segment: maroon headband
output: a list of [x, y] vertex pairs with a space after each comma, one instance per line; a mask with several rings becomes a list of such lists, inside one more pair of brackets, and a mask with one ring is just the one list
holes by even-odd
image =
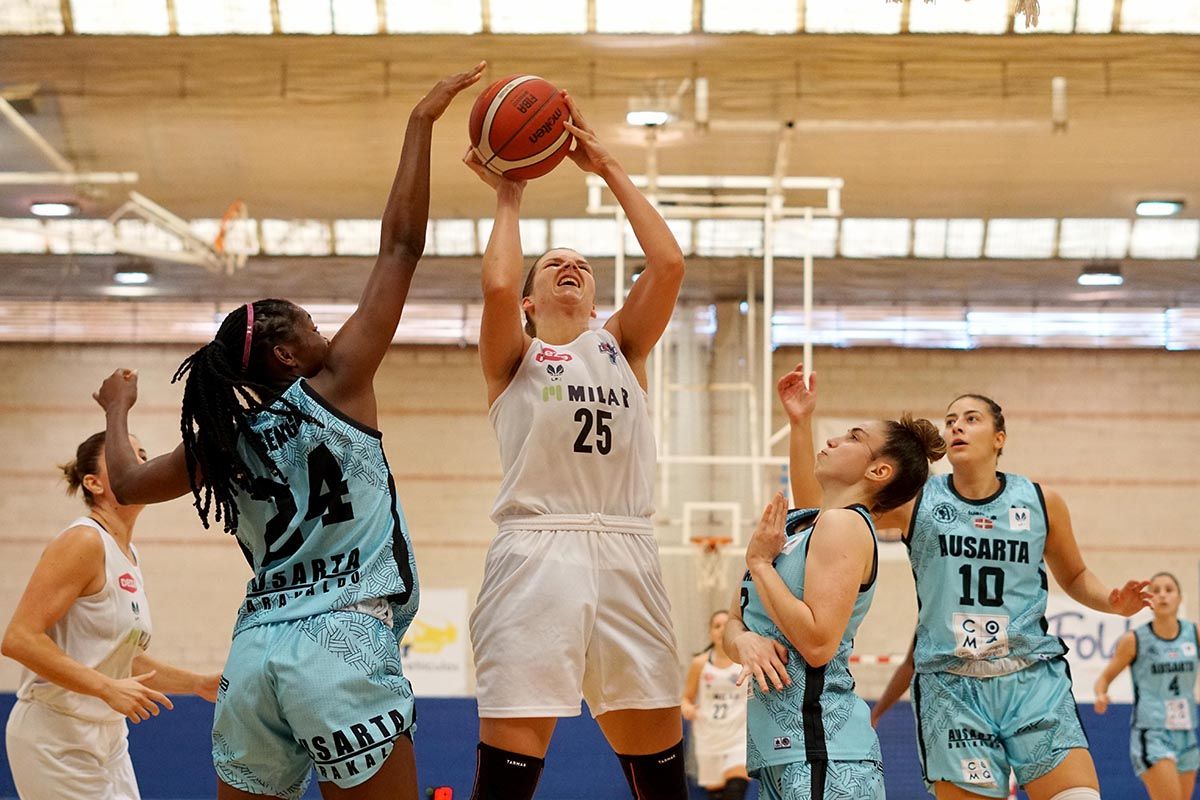
[[250, 358], [254, 323], [254, 310], [253, 303], [247, 303], [246, 306], [247, 319], [242, 360], [242, 371], [245, 372], [248, 367]]

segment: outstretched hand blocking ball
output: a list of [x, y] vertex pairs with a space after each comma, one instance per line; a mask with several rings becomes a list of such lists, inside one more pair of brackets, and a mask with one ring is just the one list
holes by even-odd
[[479, 159], [488, 170], [514, 180], [527, 180], [543, 176], [555, 168], [567, 154], [573, 137], [563, 124], [571, 120], [569, 109], [560, 91], [547, 81], [533, 75], [514, 75], [494, 82], [477, 99], [472, 109], [469, 126], [471, 143]]

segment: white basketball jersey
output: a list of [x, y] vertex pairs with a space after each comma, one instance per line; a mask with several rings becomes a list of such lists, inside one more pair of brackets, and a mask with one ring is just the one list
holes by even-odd
[[498, 439], [504, 476], [492, 513], [493, 520], [532, 515], [573, 515], [598, 514], [616, 517], [649, 518], [652, 514], [656, 453], [646, 396], [612, 334], [604, 329], [586, 332], [566, 345], [548, 345], [535, 337], [507, 389], [494, 401], [489, 414]]
[[735, 685], [743, 667], [735, 662], [724, 668], [716, 667], [712, 662], [710, 654], [704, 665], [700, 676], [696, 719], [694, 723], [695, 746], [698, 753], [716, 753], [737, 750], [744, 754], [746, 747], [747, 687]]
[[[87, 526], [99, 531], [105, 552], [105, 585], [98, 593], [76, 599], [61, 619], [46, 634], [72, 659], [107, 676], [118, 679], [131, 677], [133, 657], [148, 645], [152, 632], [152, 624], [141, 569], [127, 558], [114, 538], [95, 520], [86, 517], [74, 520], [68, 527]], [[92, 721], [120, 720], [124, 717], [98, 698], [73, 692], [47, 681], [24, 667], [17, 696], [21, 699], [41, 703], [62, 713]]]

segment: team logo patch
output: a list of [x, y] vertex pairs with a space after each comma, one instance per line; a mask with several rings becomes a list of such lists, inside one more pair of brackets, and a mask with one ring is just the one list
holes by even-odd
[[1030, 531], [1030, 513], [1028, 508], [1022, 507], [1014, 507], [1009, 509], [1009, 528], [1013, 531], [1023, 530]]
[[129, 573], [124, 573], [119, 577], [118, 582], [120, 588], [130, 593], [137, 593], [137, 584], [135, 578]]
[[1181, 649], [1184, 657], [1193, 658], [1197, 656], [1197, 649], [1195, 644], [1191, 643], [1183, 643]]
[[547, 346], [543, 345], [540, 350], [535, 356], [535, 360], [539, 363], [552, 362], [568, 362], [572, 360], [572, 355], [568, 353], [561, 353]]
[[985, 516], [977, 516], [973, 518], [973, 524], [976, 529], [985, 530], [991, 530], [994, 526], [994, 522], [992, 518]]
[[557, 364], [546, 364], [546, 371], [549, 376], [551, 381], [558, 381], [560, 377], [564, 374], [564, 366]]
[[791, 749], [792, 745], [790, 737], [786, 736], [774, 737], [774, 751], [784, 750]]
[[976, 785], [991, 787], [998, 786], [989, 761], [985, 758], [968, 758], [960, 760], [964, 782]]
[[135, 616], [140, 615], [140, 607], [136, 601], [131, 601], [131, 609]]
[[932, 511], [932, 516], [936, 522], [944, 524], [949, 524], [956, 521], [958, 514], [956, 508], [950, 503], [943, 502], [936, 505]]
[[599, 351], [607, 355], [611, 364], [615, 365], [617, 362], [618, 351], [614, 345], [608, 342], [601, 342], [598, 347]]

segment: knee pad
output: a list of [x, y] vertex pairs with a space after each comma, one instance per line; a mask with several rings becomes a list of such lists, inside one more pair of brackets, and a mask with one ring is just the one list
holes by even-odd
[[743, 800], [748, 790], [749, 784], [748, 779], [735, 777], [727, 780], [720, 800]]
[[618, 758], [627, 781], [636, 800], [689, 800], [685, 773], [683, 744], [682, 739], [677, 744], [659, 753], [633, 756], [618, 754]]
[[545, 763], [544, 759], [500, 749], [480, 742], [477, 748], [477, 768], [473, 790], [470, 796], [471, 800], [532, 800]]
[[1053, 796], [1050, 800], [1100, 800], [1101, 796], [1097, 789], [1080, 787], [1065, 790]]

